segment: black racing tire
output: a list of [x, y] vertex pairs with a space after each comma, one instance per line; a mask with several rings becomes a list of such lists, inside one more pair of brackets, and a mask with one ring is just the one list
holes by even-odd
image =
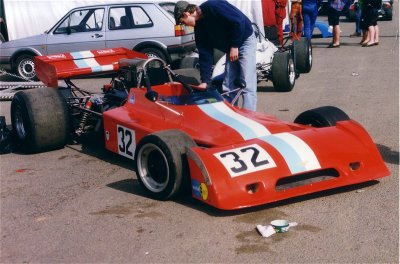
[[165, 131], [157, 132], [144, 137], [137, 146], [135, 153], [136, 171], [139, 182], [146, 191], [150, 197], [159, 200], [168, 200], [188, 190], [190, 185], [190, 179], [189, 170], [186, 157], [186, 148], [190, 148], [197, 145], [190, 136], [179, 130], [167, 130]]
[[295, 62], [296, 68], [296, 70], [300, 73], [308, 73], [311, 71], [313, 59], [312, 54], [312, 46], [310, 42], [308, 39], [303, 37], [304, 38], [300, 38], [300, 40], [295, 43], [294, 44], [294, 48], [296, 63]]
[[55, 88], [45, 87], [17, 92], [13, 98], [11, 105], [11, 114], [12, 128], [14, 132], [16, 148], [23, 152], [28, 153], [34, 153], [57, 149], [64, 147], [68, 141], [70, 122], [66, 101]]
[[279, 92], [288, 92], [292, 90], [295, 84], [296, 75], [294, 63], [292, 58], [289, 52], [276, 52], [274, 55], [272, 65], [272, 79], [273, 85], [275, 90]]
[[213, 50], [213, 54], [214, 66], [220, 59], [220, 58], [226, 55], [227, 54], [217, 49], [215, 49]]
[[189, 68], [193, 68], [198, 69], [199, 67], [199, 58], [197, 57], [184, 57], [181, 61], [179, 67], [181, 69]]
[[15, 60], [14, 69], [15, 73], [22, 78], [26, 80], [38, 80], [35, 69], [34, 58], [34, 56], [29, 54], [22, 54]]
[[168, 63], [168, 61], [166, 55], [160, 50], [156, 48], [144, 48], [140, 50], [140, 52], [145, 53], [149, 58], [154, 57], [160, 58], [161, 59], [165, 62]]
[[317, 108], [308, 110], [298, 115], [294, 121], [294, 123], [305, 125], [308, 125], [314, 127], [326, 127], [335, 126], [338, 121], [350, 120], [349, 116], [345, 112], [338, 108], [333, 106], [325, 106]]

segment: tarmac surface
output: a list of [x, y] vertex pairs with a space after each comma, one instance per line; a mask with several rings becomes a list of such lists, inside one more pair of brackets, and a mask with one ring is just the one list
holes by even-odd
[[[69, 145], [59, 150], [31, 155], [13, 153], [0, 156], [0, 263], [214, 263], [399, 263], [399, 71], [398, 4], [396, 0], [393, 21], [380, 21], [380, 42], [378, 46], [363, 48], [358, 44], [361, 38], [348, 38], [354, 30], [354, 22], [347, 22], [343, 16], [341, 48], [327, 49], [330, 39], [313, 39], [313, 67], [310, 73], [301, 75], [290, 93], [275, 93], [270, 82], [261, 84], [258, 90], [258, 110], [291, 122], [299, 113], [318, 106], [331, 105], [341, 108], [353, 119], [361, 123], [371, 135], [391, 173], [390, 177], [367, 183], [306, 196], [248, 209], [235, 211], [219, 211], [188, 197], [166, 202], [155, 201], [145, 196], [137, 181], [132, 162], [107, 152], [94, 145]], [[285, 233], [263, 238], [255, 230], [257, 224], [267, 225], [274, 219], [285, 219], [299, 224]], [[94, 89], [108, 83], [110, 79], [87, 79], [77, 81], [77, 86]], [[0, 113], [10, 122], [8, 102], [0, 102]]]

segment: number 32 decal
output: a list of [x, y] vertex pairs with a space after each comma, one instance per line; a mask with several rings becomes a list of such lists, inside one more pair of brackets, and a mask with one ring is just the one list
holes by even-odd
[[234, 149], [213, 154], [224, 166], [232, 177], [236, 177], [245, 174], [271, 168], [276, 167], [276, 165], [272, 158], [263, 148], [256, 144], [251, 145]]
[[118, 141], [118, 153], [121, 155], [131, 159], [134, 159], [134, 154], [136, 146], [135, 133], [135, 131], [119, 125], [117, 125]]

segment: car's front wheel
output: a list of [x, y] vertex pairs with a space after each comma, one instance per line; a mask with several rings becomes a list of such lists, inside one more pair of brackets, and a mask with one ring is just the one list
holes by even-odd
[[67, 107], [65, 99], [59, 93], [57, 89], [46, 87], [17, 92], [14, 96], [11, 105], [11, 114], [12, 126], [14, 133], [17, 148], [24, 152], [31, 153], [40, 152], [64, 147], [67, 143], [69, 128], [69, 120]]
[[15, 64], [15, 72], [22, 78], [26, 80], [37, 80], [34, 61], [34, 56], [27, 54], [23, 54], [16, 59]]
[[190, 148], [196, 145], [192, 138], [181, 131], [177, 130], [168, 130], [157, 132], [144, 137], [139, 143], [136, 149], [135, 155], [136, 169], [138, 179], [140, 183], [151, 197], [160, 200], [166, 200], [171, 198], [184, 191], [188, 185], [190, 180], [189, 171], [185, 155], [186, 148]]
[[276, 52], [274, 55], [272, 65], [272, 79], [273, 85], [275, 90], [279, 92], [288, 92], [292, 90], [295, 84], [296, 75], [293, 60], [289, 52]]
[[338, 121], [343, 121], [351, 119], [345, 112], [338, 108], [333, 106], [324, 106], [322, 107], [316, 108], [308, 110], [298, 115], [294, 121], [294, 123], [312, 126], [313, 127], [326, 127], [335, 126]]

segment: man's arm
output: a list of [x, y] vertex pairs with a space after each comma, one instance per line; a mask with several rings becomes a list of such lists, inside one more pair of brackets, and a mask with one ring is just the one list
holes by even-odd
[[213, 58], [213, 49], [203, 46], [201, 42], [197, 43], [196, 41], [197, 48], [199, 53], [199, 57], [200, 73], [201, 81], [204, 83], [210, 83], [211, 81], [212, 74]]

